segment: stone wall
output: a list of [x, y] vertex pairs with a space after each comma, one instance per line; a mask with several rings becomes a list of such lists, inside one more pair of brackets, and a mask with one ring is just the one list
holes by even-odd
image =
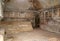
[[[54, 33], [59, 33], [60, 34], [60, 16], [59, 16], [60, 15], [60, 10], [59, 9], [56, 9], [56, 11], [55, 12], [51, 12], [52, 13], [52, 19], [48, 21], [45, 22], [45, 24], [42, 25], [41, 23], [40, 26], [41, 29], [47, 30], [47, 31], [54, 32]], [[43, 17], [43, 18], [45, 18]], [[45, 19], [46, 20], [46, 19]], [[47, 23], [47, 24], [46, 24]]]
[[2, 0], [0, 0], [0, 21], [3, 17], [2, 6]]
[[13, 22], [15, 21], [9, 21], [11, 22], [8, 21], [6, 22], [2, 22], [0, 23], [0, 27], [2, 27], [6, 29], [6, 34], [14, 34], [26, 31], [32, 31], [33, 30], [32, 25], [30, 21], [23, 21], [15, 22], [17, 21]]
[[29, 11], [25, 12], [23, 10], [22, 14], [20, 11], [8, 11], [4, 12], [4, 18], [11, 18], [22, 19], [33, 19], [35, 17], [33, 12], [27, 12]]

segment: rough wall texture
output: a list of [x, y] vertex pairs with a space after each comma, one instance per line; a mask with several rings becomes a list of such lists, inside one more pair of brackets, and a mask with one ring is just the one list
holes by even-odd
[[[21, 10], [30, 9], [28, 8], [32, 7], [33, 4], [30, 3], [29, 0], [10, 0], [10, 2], [7, 2], [6, 5], [5, 10], [9, 10], [7, 9], [12, 10]], [[48, 8], [52, 6], [59, 5], [60, 4], [60, 0], [37, 0], [42, 4], [37, 4], [36, 8], [37, 6], [39, 9], [38, 5], [40, 5], [40, 8], [42, 6], [44, 8]], [[39, 2], [34, 2], [37, 3]], [[35, 5], [36, 5], [36, 4], [35, 3]]]
[[52, 6], [59, 5], [60, 4], [60, 0], [39, 0], [39, 1], [43, 7], [44, 8], [48, 8]]
[[2, 7], [2, 0], [0, 0], [0, 21], [3, 17], [2, 14], [3, 16]]
[[52, 14], [54, 14], [52, 18], [52, 20], [48, 21], [46, 25], [46, 23], [43, 25], [39, 24], [41, 25], [41, 29], [43, 29], [51, 32], [58, 33], [60, 34], [60, 18], [59, 14], [60, 14], [57, 10], [55, 15], [55, 13]]
[[59, 23], [56, 23], [52, 21], [50, 22], [48, 23], [50, 24], [45, 25], [41, 25], [41, 29], [42, 29], [52, 32], [60, 34], [60, 27]]
[[9, 18], [16, 18], [20, 19], [18, 18], [23, 19], [33, 19], [35, 17], [33, 13], [34, 12], [23, 12], [23, 13], [16, 11], [15, 13], [14, 11], [12, 12], [8, 11], [10, 12], [4, 12], [4, 17]]
[[10, 21], [12, 22], [2, 22], [0, 23], [0, 27], [2, 27], [6, 29], [6, 34], [15, 34], [21, 32], [28, 31], [32, 31], [33, 30], [31, 22], [27, 21], [22, 21], [16, 22]]
[[6, 3], [6, 8], [4, 9], [9, 10], [7, 9], [12, 10], [22, 10], [29, 9], [30, 6], [31, 8], [31, 4], [27, 1], [29, 0], [9, 0], [11, 1]]

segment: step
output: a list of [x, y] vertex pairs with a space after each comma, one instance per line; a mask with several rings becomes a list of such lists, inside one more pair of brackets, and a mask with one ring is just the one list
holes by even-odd
[[33, 29], [32, 25], [30, 21], [17, 21], [19, 22], [15, 21], [10, 21], [8, 22], [2, 22], [0, 23], [0, 27], [4, 27], [6, 29], [6, 33], [9, 34], [14, 34], [26, 31], [32, 31]]

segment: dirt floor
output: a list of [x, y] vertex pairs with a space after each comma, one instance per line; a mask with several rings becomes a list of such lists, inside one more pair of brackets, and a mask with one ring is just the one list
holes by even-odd
[[18, 34], [14, 35], [13, 36], [12, 38], [5, 40], [8, 41], [60, 41], [60, 35], [55, 33], [53, 33], [39, 29], [34, 29], [33, 31], [29, 32], [22, 32]]

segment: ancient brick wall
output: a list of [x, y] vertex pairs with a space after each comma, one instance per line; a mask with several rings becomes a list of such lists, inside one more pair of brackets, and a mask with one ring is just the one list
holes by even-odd
[[30, 21], [18, 21], [18, 22], [16, 21], [12, 21], [8, 22], [10, 21], [6, 21], [4, 22], [0, 22], [0, 27], [1, 27], [5, 28], [6, 34], [15, 34], [26, 31], [32, 31], [33, 30], [32, 25]]

